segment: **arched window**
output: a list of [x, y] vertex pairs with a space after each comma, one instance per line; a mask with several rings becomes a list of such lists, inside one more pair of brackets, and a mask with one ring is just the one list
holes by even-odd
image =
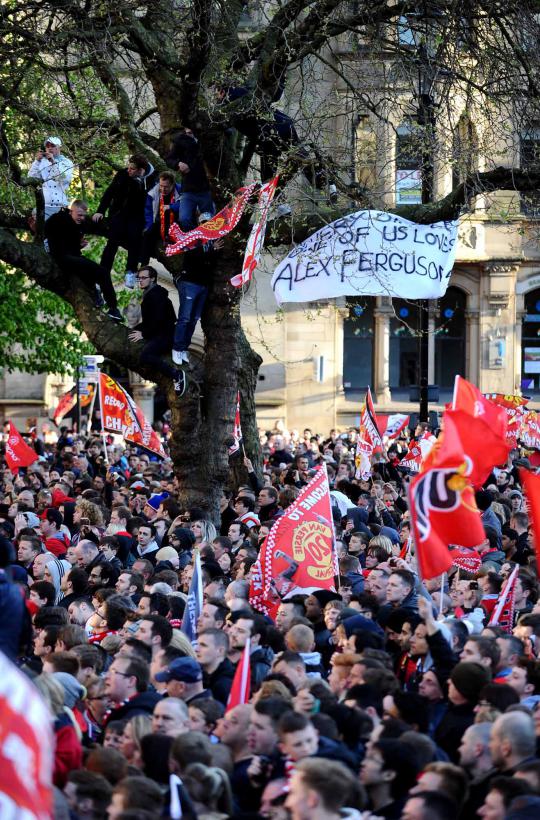
[[540, 392], [540, 289], [536, 289], [525, 295], [525, 313], [522, 326], [522, 366], [521, 387], [524, 394], [536, 393]]
[[476, 129], [469, 115], [465, 112], [460, 118], [453, 135], [452, 179], [453, 190], [471, 174], [478, 170], [478, 138]]
[[438, 301], [435, 316], [435, 383], [442, 388], [452, 388], [454, 381], [455, 375], [465, 376], [466, 344], [466, 324], [465, 315], [467, 300], [466, 294], [459, 288], [450, 286], [444, 296]]
[[401, 388], [404, 396], [408, 396], [410, 386], [418, 384], [418, 337], [417, 333], [419, 325], [419, 303], [402, 299], [393, 299], [394, 316], [390, 318], [390, 355], [389, 382], [393, 397], [397, 396]]
[[[537, 172], [540, 168], [540, 122], [534, 122], [521, 132], [520, 141], [520, 166], [522, 171], [533, 171]], [[521, 209], [524, 214], [536, 217], [540, 216], [540, 194], [536, 192], [521, 194]]]
[[374, 327], [374, 307], [375, 301], [373, 297], [361, 296], [348, 298], [349, 316], [344, 322], [344, 351], [343, 374], [343, 385], [346, 392], [365, 390], [372, 382], [373, 347]]
[[421, 142], [422, 136], [421, 129], [411, 120], [405, 120], [396, 130], [396, 204], [417, 204], [422, 202], [422, 159]]

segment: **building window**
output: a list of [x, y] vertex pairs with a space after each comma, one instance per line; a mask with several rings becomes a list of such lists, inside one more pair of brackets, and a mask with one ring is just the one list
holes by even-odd
[[525, 395], [540, 392], [540, 288], [525, 295], [525, 313], [522, 326], [522, 350], [521, 389]]
[[375, 188], [377, 179], [376, 165], [377, 153], [377, 149], [376, 136], [368, 115], [359, 115], [354, 133], [354, 181], [360, 189], [371, 190]]
[[410, 385], [418, 384], [418, 341], [417, 330], [419, 326], [419, 303], [400, 299], [393, 299], [392, 303], [395, 315], [390, 319], [390, 351], [389, 382], [391, 390], [397, 391], [401, 388], [408, 394]]
[[418, 204], [422, 202], [422, 162], [421, 141], [422, 137], [421, 130], [412, 120], [408, 120], [399, 125], [396, 131], [396, 204]]
[[347, 303], [349, 310], [349, 316], [344, 322], [344, 350], [343, 373], [343, 384], [345, 392], [365, 390], [372, 382], [373, 345], [374, 329], [374, 307], [375, 301], [373, 297], [359, 296], [361, 297], [349, 297]]
[[[538, 172], [540, 165], [540, 123], [533, 123], [526, 130], [522, 132], [520, 139], [520, 164], [522, 172], [533, 171]], [[540, 192], [531, 192], [529, 193], [521, 193], [521, 209], [524, 214], [536, 217], [540, 216]]]
[[442, 388], [452, 388], [456, 374], [465, 376], [466, 346], [465, 330], [466, 326], [465, 317], [467, 298], [466, 294], [459, 288], [450, 286], [445, 294], [437, 303], [435, 314], [435, 383]]
[[478, 170], [478, 138], [476, 129], [468, 114], [463, 114], [460, 118], [453, 135], [452, 166], [452, 189], [454, 190], [472, 174]]

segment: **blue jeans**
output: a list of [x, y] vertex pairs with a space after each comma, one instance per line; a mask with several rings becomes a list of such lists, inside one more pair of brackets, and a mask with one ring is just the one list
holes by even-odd
[[178, 280], [177, 286], [180, 302], [178, 317], [175, 329], [173, 348], [176, 351], [186, 351], [189, 347], [197, 323], [201, 316], [208, 292], [208, 288], [189, 282]]
[[215, 209], [210, 190], [201, 192], [185, 192], [180, 195], [178, 215], [178, 222], [182, 231], [186, 232], [197, 226], [197, 219], [196, 212], [198, 207], [200, 213], [208, 212], [214, 215]]

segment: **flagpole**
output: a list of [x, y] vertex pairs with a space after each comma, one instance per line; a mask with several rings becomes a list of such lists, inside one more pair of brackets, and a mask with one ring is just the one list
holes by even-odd
[[495, 626], [499, 623], [500, 617], [512, 588], [516, 576], [519, 570], [519, 565], [516, 565], [508, 579], [503, 593], [488, 623], [488, 627], [491, 625]]
[[98, 382], [97, 380], [97, 388], [99, 392], [99, 396], [101, 423], [101, 434], [103, 441], [104, 449], [104, 453], [105, 463], [109, 464], [107, 449], [106, 432], [103, 425], [104, 417], [102, 400], [101, 381], [101, 371], [99, 369], [97, 373]]
[[446, 573], [442, 573], [441, 578], [440, 601], [439, 615], [438, 619], [443, 621], [443, 606], [444, 588], [444, 584]]

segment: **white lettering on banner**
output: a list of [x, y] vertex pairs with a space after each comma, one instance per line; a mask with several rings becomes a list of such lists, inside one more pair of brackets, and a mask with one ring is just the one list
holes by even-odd
[[126, 404], [114, 396], [107, 394], [104, 400], [104, 404], [109, 406], [116, 407], [120, 410], [123, 410]]
[[420, 225], [391, 214], [379, 211], [359, 211], [322, 228], [292, 250], [276, 268], [272, 278], [272, 287], [278, 302], [305, 302], [344, 295], [383, 295], [414, 299], [427, 298], [440, 298], [446, 292], [454, 262], [457, 243], [457, 222], [441, 222], [428, 225]]

